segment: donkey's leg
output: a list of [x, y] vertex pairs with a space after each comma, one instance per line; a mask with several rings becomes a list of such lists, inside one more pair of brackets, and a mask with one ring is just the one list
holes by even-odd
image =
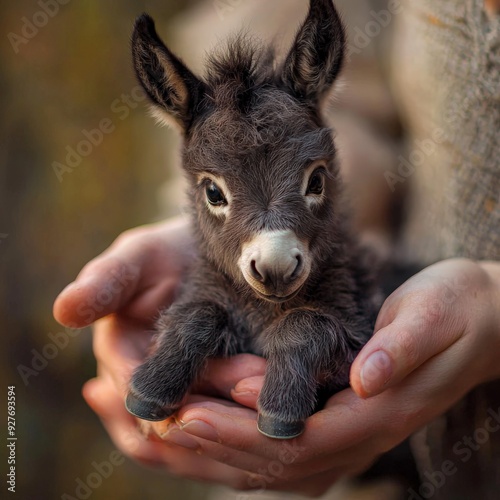
[[138, 368], [133, 375], [125, 406], [130, 413], [144, 420], [158, 421], [166, 419], [179, 408], [190, 386], [204, 365], [206, 359], [231, 350], [228, 345], [231, 337], [228, 326], [228, 314], [224, 308], [214, 303], [206, 302], [195, 302], [174, 305], [163, 314], [158, 323], [159, 335], [154, 353]]
[[264, 333], [264, 352], [267, 359], [267, 367], [264, 384], [258, 403], [259, 414], [258, 421], [258, 430], [269, 437], [281, 439], [290, 439], [301, 434], [304, 429], [304, 422], [315, 410], [319, 385], [328, 380], [330, 387], [342, 387], [347, 383], [348, 371], [358, 349], [350, 348], [349, 333], [336, 318], [309, 310], [297, 310], [289, 313]]

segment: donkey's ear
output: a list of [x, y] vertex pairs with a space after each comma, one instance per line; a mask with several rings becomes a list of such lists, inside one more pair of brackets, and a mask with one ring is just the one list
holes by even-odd
[[292, 48], [285, 62], [283, 73], [283, 81], [295, 96], [317, 105], [332, 87], [342, 68], [344, 57], [346, 40], [344, 26], [331, 0], [310, 0], [310, 6], [307, 18], [299, 30]]
[[195, 108], [203, 92], [204, 85], [164, 44], [156, 32], [154, 21], [150, 16], [143, 14], [136, 21], [132, 39], [132, 49], [134, 66], [137, 76], [145, 91], [154, 104], [154, 114], [161, 122], [174, 123], [186, 131], [191, 123], [193, 118]]

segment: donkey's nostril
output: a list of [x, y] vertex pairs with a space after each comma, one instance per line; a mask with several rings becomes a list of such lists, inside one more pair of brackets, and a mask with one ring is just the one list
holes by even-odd
[[303, 259], [301, 255], [300, 254], [296, 256], [296, 259], [297, 263], [295, 268], [293, 272], [290, 277], [291, 280], [295, 280], [301, 273], [303, 268]]
[[264, 282], [266, 277], [262, 275], [259, 271], [257, 267], [257, 263], [256, 260], [251, 260], [250, 267], [250, 272], [253, 278], [260, 282]]
[[288, 269], [288, 273], [284, 277], [284, 281], [286, 285], [294, 281], [302, 274], [303, 268], [303, 259], [301, 254], [297, 254], [294, 259], [290, 263], [290, 265]]

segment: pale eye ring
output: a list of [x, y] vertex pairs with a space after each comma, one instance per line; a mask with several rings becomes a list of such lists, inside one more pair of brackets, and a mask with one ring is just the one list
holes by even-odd
[[207, 201], [211, 206], [218, 207], [227, 206], [227, 201], [225, 197], [223, 192], [215, 182], [209, 179], [205, 180], [205, 192]]
[[323, 194], [325, 187], [325, 172], [324, 167], [320, 167], [315, 170], [311, 175], [308, 182], [308, 186], [306, 192], [306, 196], [310, 195], [319, 196]]

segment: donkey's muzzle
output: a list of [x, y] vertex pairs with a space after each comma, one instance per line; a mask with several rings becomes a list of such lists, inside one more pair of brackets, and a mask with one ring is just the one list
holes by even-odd
[[310, 269], [310, 261], [306, 245], [298, 239], [292, 230], [283, 231], [261, 232], [244, 245], [239, 264], [241, 270], [247, 282], [261, 298], [275, 302], [282, 302], [290, 299], [297, 294], [309, 275]]

